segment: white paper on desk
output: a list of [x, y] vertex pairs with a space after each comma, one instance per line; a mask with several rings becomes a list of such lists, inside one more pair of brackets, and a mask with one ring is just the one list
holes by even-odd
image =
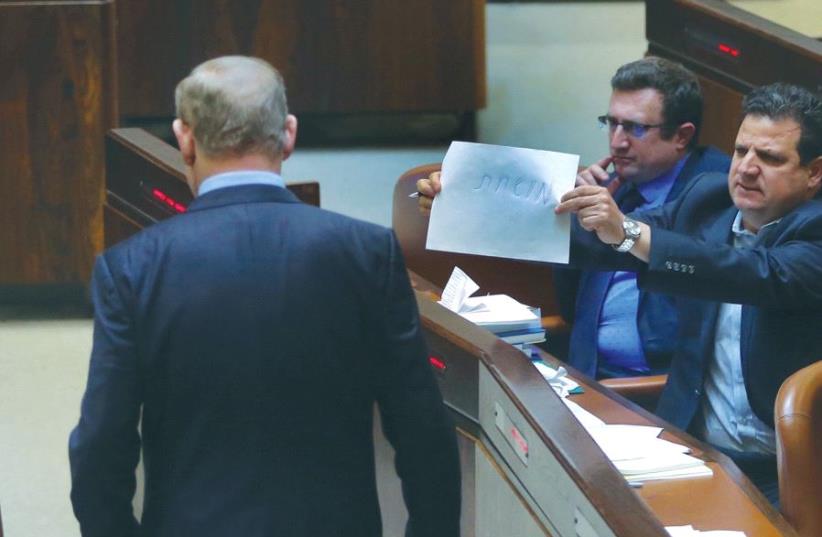
[[703, 537], [745, 537], [746, 534], [742, 531], [728, 530], [705, 530], [703, 531], [697, 530], [690, 525], [685, 526], [667, 526], [665, 528], [672, 537], [692, 537], [696, 536]]
[[479, 289], [479, 285], [474, 282], [467, 274], [458, 267], [454, 267], [451, 275], [443, 291], [441, 300], [438, 302], [448, 309], [456, 313], [460, 312], [467, 298]]
[[567, 263], [569, 256], [571, 214], [555, 215], [553, 210], [562, 195], [573, 188], [580, 156], [547, 151], [463, 142], [452, 142], [443, 162], [441, 179], [442, 189], [433, 202], [429, 223], [426, 249], [546, 262]]

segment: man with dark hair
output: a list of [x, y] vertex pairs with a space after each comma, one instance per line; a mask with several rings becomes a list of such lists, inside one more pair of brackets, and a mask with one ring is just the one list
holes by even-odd
[[[745, 100], [729, 175], [707, 174], [690, 185], [674, 203], [625, 217], [606, 188], [583, 184], [564, 196], [556, 212], [575, 212], [582, 230], [575, 230], [572, 251], [573, 262], [636, 271], [641, 289], [675, 295], [680, 326], [675, 355], [657, 413], [672, 424], [690, 431], [727, 453], [773, 502], [778, 496], [775, 455], [774, 404], [778, 389], [788, 375], [822, 358], [822, 202], [818, 195], [822, 181], [822, 100], [805, 89], [778, 83], [754, 90]], [[625, 254], [618, 254], [603, 245], [611, 245]]]
[[[382, 536], [377, 496], [373, 439], [374, 404], [380, 409], [384, 433], [395, 447], [397, 468], [409, 514], [408, 535], [454, 537], [459, 536], [460, 478], [456, 438], [428, 362], [415, 302], [397, 240], [390, 230], [299, 203], [285, 187], [279, 171], [294, 147], [298, 120], [287, 112], [284, 82], [277, 71], [260, 59], [232, 56], [205, 61], [177, 86], [177, 116], [173, 126], [195, 198], [186, 212], [146, 229], [97, 257], [92, 283], [95, 310], [94, 343], [80, 420], [70, 439], [72, 501], [83, 537], [159, 537]], [[140, 522], [132, 515], [135, 471], [142, 447], [145, 471], [145, 500]]]
[[[607, 114], [598, 118], [601, 126], [608, 129], [610, 154], [578, 174], [576, 185], [607, 185], [620, 208], [627, 212], [639, 208], [648, 209], [676, 199], [693, 179], [705, 172], [727, 172], [731, 159], [715, 148], [697, 147], [696, 142], [702, 116], [702, 95], [696, 76], [679, 64], [661, 58], [649, 57], [621, 66], [611, 80], [613, 89]], [[676, 315], [671, 298], [661, 294], [648, 293], [638, 289], [635, 274], [624, 271], [577, 270], [557, 267], [554, 272], [555, 289], [563, 317], [573, 323], [566, 361], [590, 376], [600, 378], [655, 374], [666, 371], [674, 351], [673, 342], [677, 327]], [[421, 211], [429, 211], [433, 197], [440, 190], [439, 173], [417, 182]], [[611, 164], [614, 168], [613, 174], [606, 171]]]
[[[611, 80], [612, 93], [607, 114], [598, 119], [609, 131], [610, 154], [578, 175], [577, 184], [609, 184], [618, 205], [626, 212], [639, 208], [651, 208], [676, 199], [692, 179], [705, 172], [727, 172], [731, 160], [717, 149], [696, 147], [702, 116], [702, 93], [696, 77], [681, 65], [661, 58], [649, 57], [620, 66]], [[637, 288], [635, 274], [631, 272], [581, 271], [559, 268], [555, 270], [555, 285], [563, 316], [572, 323], [567, 362], [590, 376], [600, 378], [656, 374], [667, 371], [674, 349], [673, 344], [677, 323], [671, 299], [665, 295], [644, 292]], [[612, 163], [615, 171], [610, 174], [605, 170]]]

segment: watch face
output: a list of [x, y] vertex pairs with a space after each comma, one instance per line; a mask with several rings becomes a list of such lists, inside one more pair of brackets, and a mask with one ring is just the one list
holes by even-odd
[[626, 218], [623, 223], [623, 227], [625, 232], [628, 237], [635, 239], [639, 237], [640, 233], [640, 229], [639, 225], [636, 221]]

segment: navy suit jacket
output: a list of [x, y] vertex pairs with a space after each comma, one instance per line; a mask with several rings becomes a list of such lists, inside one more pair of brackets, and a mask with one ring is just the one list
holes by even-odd
[[[608, 280], [599, 277], [599, 271], [559, 268], [554, 272], [556, 293], [563, 318], [573, 321], [567, 362], [594, 379], [598, 366], [598, 330], [600, 314], [608, 289]], [[677, 322], [673, 299], [669, 296], [659, 293], [650, 293], [640, 290], [637, 318], [637, 325], [642, 345], [647, 361], [652, 368], [665, 368], [670, 363], [674, 349], [674, 342], [677, 331]], [[707, 147], [694, 150], [677, 176], [665, 202], [674, 201], [694, 178], [705, 172], [728, 172], [731, 159], [716, 148]], [[630, 184], [626, 182], [614, 192], [614, 199], [620, 207]]]
[[[415, 535], [459, 535], [460, 479], [455, 434], [429, 366], [415, 302], [398, 244], [390, 230], [302, 204], [287, 190], [273, 186], [249, 185], [216, 190], [195, 199], [186, 213], [153, 226], [98, 256], [92, 281], [95, 310], [94, 344], [80, 421], [70, 437], [73, 506], [84, 537], [153, 536], [377, 536], [382, 534], [375, 479], [372, 427], [374, 403], [379, 405], [386, 434], [396, 449], [396, 464]], [[145, 468], [145, 501], [141, 523], [133, 518], [131, 503], [141, 442]]]
[[712, 360], [718, 310], [721, 303], [742, 303], [741, 338], [741, 358], [745, 387], [751, 408], [762, 421], [773, 427], [774, 404], [778, 388], [792, 373], [822, 358], [822, 200], [808, 201], [782, 218], [779, 222], [760, 231], [754, 248], [734, 248], [731, 227], [737, 212], [728, 194], [727, 174], [706, 174], [691, 184], [676, 201], [654, 210], [635, 212], [632, 216], [651, 225], [650, 263], [641, 263], [630, 254], [618, 254], [600, 243], [593, 234], [576, 227], [572, 253], [576, 262], [638, 272], [638, 284], [642, 290], [676, 295], [679, 330], [667, 383], [656, 413], [679, 428], [686, 429], [691, 425], [702, 401], [704, 377]]

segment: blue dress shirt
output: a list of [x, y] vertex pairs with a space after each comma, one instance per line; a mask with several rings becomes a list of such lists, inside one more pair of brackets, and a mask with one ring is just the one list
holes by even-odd
[[247, 171], [234, 171], [217, 174], [209, 177], [202, 182], [198, 190], [198, 197], [217, 189], [243, 185], [258, 184], [268, 184], [274, 186], [285, 188], [285, 183], [281, 176], [275, 173], [259, 170], [251, 170]]
[[[754, 413], [749, 403], [742, 370], [740, 345], [741, 317], [742, 305], [723, 303], [719, 308], [714, 347], [714, 360], [710, 361], [705, 381], [701, 428], [702, 438], [715, 446], [740, 452], [776, 455], [775, 431], [759, 419]], [[756, 240], [756, 234], [742, 228], [741, 212], [737, 214], [732, 226], [735, 248], [751, 248]], [[766, 225], [774, 225], [776, 221]]]
[[[599, 367], [604, 371], [610, 371], [617, 374], [635, 372], [640, 373], [649, 371], [637, 324], [639, 299], [639, 291], [634, 272], [617, 271], [612, 274], [611, 281], [601, 309], [597, 334], [598, 338]], [[637, 209], [649, 209], [663, 205], [688, 158], [687, 153], [666, 173], [650, 181], [635, 184], [644, 201]]]

